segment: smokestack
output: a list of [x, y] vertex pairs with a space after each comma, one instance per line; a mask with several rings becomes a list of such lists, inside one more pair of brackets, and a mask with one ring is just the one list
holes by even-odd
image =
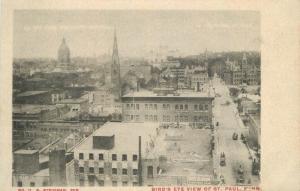
[[139, 152], [138, 167], [139, 182], [139, 186], [143, 186], [142, 173], [142, 161], [141, 146], [141, 136], [139, 136], [139, 146], [138, 150], [139, 148]]
[[65, 186], [66, 184], [66, 165], [65, 154], [65, 150], [56, 150], [56, 149], [49, 152], [49, 167], [50, 185], [53, 186]]

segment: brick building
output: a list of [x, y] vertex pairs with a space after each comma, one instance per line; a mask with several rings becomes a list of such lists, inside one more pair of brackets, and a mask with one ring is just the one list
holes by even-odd
[[[158, 123], [125, 123], [111, 122], [106, 124], [101, 128], [97, 130], [74, 149], [74, 158], [75, 178], [76, 186], [137, 186], [141, 184], [141, 179], [138, 178], [141, 176], [143, 185], [153, 185], [153, 180], [157, 175], [158, 157], [155, 157], [156, 153], [155, 140], [158, 133]], [[141, 143], [139, 147], [139, 136], [141, 136]]]
[[187, 122], [192, 124], [205, 125], [210, 125], [212, 121], [212, 104], [214, 97], [208, 92], [210, 91], [205, 92], [185, 91], [177, 92], [167, 89], [154, 89], [154, 92], [146, 91], [133, 92], [122, 97], [123, 109], [123, 121], [134, 122], [170, 122]]

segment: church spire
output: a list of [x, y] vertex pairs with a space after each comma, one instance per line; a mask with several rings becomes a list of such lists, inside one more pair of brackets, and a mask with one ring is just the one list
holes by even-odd
[[118, 57], [118, 48], [117, 41], [116, 28], [114, 30], [114, 37], [113, 52], [113, 58], [114, 56]]
[[120, 73], [120, 65], [119, 61], [118, 48], [117, 41], [116, 28], [114, 31], [113, 54], [112, 52], [112, 55], [111, 73], [111, 81], [113, 94], [115, 95], [115, 100], [120, 100], [121, 94], [121, 90]]

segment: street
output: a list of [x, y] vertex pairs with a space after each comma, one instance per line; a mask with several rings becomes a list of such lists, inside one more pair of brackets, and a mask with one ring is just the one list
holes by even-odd
[[[219, 175], [223, 175], [225, 179], [225, 184], [229, 185], [233, 185], [237, 184], [237, 171], [240, 165], [244, 168], [245, 185], [250, 180], [252, 185], [258, 184], [259, 180], [257, 176], [252, 176], [251, 173], [252, 161], [249, 157], [250, 155], [247, 148], [240, 138], [241, 133], [247, 132], [247, 130], [242, 123], [234, 104], [230, 96], [228, 88], [226, 87], [220, 79], [215, 77], [212, 81], [213, 85], [216, 95], [214, 103], [213, 113], [215, 120], [215, 122], [219, 122], [219, 126], [215, 126], [215, 132], [216, 156], [216, 160], [220, 161], [220, 157], [221, 153], [225, 153], [226, 162], [226, 166], [219, 166], [220, 162], [217, 163], [219, 164], [215, 167]], [[232, 137], [233, 133], [238, 133], [238, 140], [233, 140]]]

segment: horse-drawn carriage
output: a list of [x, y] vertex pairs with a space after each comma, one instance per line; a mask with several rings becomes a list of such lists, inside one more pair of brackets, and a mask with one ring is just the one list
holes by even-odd
[[233, 133], [232, 138], [233, 140], [237, 140], [238, 138], [238, 134], [237, 133]]
[[242, 166], [240, 165], [237, 171], [237, 184], [244, 184], [245, 183], [244, 170]]
[[255, 158], [252, 162], [252, 174], [255, 175], [259, 175], [260, 171], [260, 165], [259, 160], [258, 162]]
[[220, 158], [220, 166], [225, 166], [226, 164], [225, 153], [221, 153]]

